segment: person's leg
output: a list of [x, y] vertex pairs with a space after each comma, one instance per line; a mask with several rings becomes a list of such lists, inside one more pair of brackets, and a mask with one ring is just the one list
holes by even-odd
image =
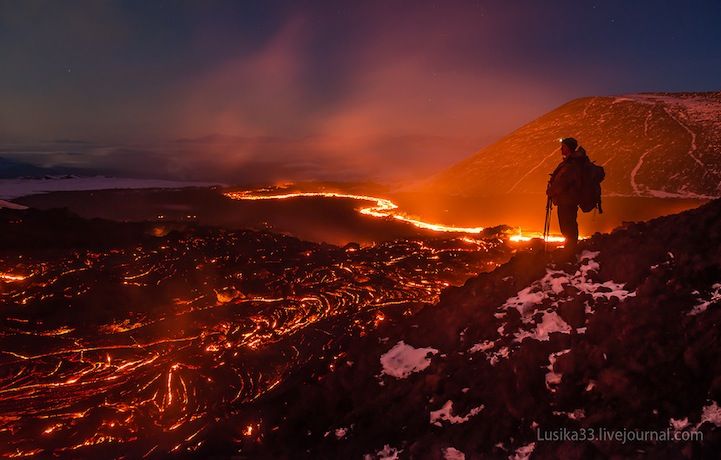
[[575, 252], [578, 239], [578, 229], [577, 218], [578, 206], [558, 206], [558, 215], [560, 231], [566, 240], [564, 246], [566, 249], [568, 254], [574, 254]]

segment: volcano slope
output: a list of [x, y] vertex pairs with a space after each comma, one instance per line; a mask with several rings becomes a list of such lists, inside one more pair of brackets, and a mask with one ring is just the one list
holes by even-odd
[[721, 160], [717, 153], [721, 140], [721, 93], [648, 93], [609, 97], [590, 97], [573, 100], [543, 115], [432, 178], [419, 189], [438, 194], [469, 196], [487, 196], [536, 193], [545, 189], [549, 173], [558, 162], [558, 137], [576, 136], [592, 159], [606, 168], [607, 177], [604, 183], [604, 194], [613, 195], [657, 197], [718, 197], [721, 193]]
[[[470, 279], [461, 287], [446, 289], [439, 302], [410, 317], [389, 314], [385, 326], [355, 341], [329, 366], [312, 370], [289, 381], [270, 398], [260, 401], [257, 410], [262, 416], [262, 431], [240, 451], [252, 457], [297, 458], [617, 458], [715, 458], [721, 443], [721, 328], [721, 199], [696, 209], [642, 223], [632, 223], [609, 234], [597, 234], [580, 244], [579, 262], [565, 266], [547, 265], [542, 249], [523, 251], [495, 270]], [[598, 440], [613, 429], [647, 438], [641, 441]], [[578, 431], [586, 440], [547, 440], [562, 429]], [[695, 440], [664, 441], [664, 436], [691, 437]], [[656, 436], [641, 432], [658, 429]]]

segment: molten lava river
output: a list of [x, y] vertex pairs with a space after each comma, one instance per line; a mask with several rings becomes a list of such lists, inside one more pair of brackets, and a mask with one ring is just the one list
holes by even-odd
[[[399, 310], [408, 315], [437, 300], [442, 288], [458, 283], [507, 259], [511, 250], [507, 241], [495, 236], [450, 235], [343, 247], [305, 242], [268, 232], [222, 230], [199, 227], [104, 250], [56, 248], [0, 255], [0, 456], [149, 458], [191, 454], [209, 441], [207, 434], [230, 417], [239, 418], [260, 398], [265, 397], [302, 366], [332, 362], [340, 340], [365, 334], [384, 320], [384, 311]], [[263, 420], [260, 416], [237, 429], [238, 444], [254, 436]]]

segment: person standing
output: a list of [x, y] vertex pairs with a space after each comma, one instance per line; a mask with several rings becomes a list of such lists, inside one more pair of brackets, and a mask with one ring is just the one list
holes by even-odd
[[546, 194], [557, 208], [559, 226], [561, 232], [565, 239], [565, 254], [570, 258], [575, 255], [579, 235], [577, 217], [578, 213], [579, 199], [582, 191], [583, 169], [586, 163], [590, 162], [584, 148], [579, 146], [577, 140], [571, 137], [560, 139], [560, 151], [562, 160], [552, 173], [547, 186]]

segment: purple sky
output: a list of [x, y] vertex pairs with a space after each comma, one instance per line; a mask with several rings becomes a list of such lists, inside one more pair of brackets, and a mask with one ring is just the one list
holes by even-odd
[[142, 175], [238, 181], [310, 178], [408, 179], [429, 174], [464, 157], [536, 117], [576, 97], [646, 91], [717, 91], [721, 66], [721, 6], [718, 2], [524, 1], [245, 2], [225, 1], [0, 1], [0, 52], [3, 62], [0, 85], [0, 156], [39, 164], [83, 167]]

